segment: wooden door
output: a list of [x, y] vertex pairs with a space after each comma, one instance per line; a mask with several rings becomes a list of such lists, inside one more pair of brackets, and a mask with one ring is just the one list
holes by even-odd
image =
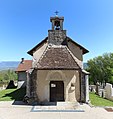
[[50, 101], [53, 102], [60, 101], [64, 101], [64, 85], [63, 81], [51, 81], [50, 84]]

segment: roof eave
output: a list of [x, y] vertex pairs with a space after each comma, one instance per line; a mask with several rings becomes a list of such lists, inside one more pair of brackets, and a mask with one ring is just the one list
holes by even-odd
[[41, 45], [45, 42], [47, 41], [48, 37], [47, 37], [39, 43], [37, 45], [27, 52], [29, 55], [33, 56], [33, 51], [34, 51]]
[[87, 53], [88, 53], [90, 52], [86, 49], [84, 50], [83, 51], [83, 55]]
[[36, 68], [34, 69], [41, 70], [79, 70], [81, 68]]
[[26, 72], [28, 70], [17, 70], [14, 72]]
[[68, 39], [72, 42], [78, 46], [83, 50], [83, 54], [85, 54], [89, 52], [88, 50], [79, 44], [77, 43], [69, 37], [67, 36]]

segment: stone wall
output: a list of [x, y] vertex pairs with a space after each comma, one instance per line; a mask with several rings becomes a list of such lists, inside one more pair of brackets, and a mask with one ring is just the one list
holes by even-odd
[[89, 78], [88, 74], [86, 74], [82, 72], [82, 74], [80, 71], [81, 83], [81, 102], [89, 103]]
[[33, 62], [32, 66], [33, 68], [36, 67], [38, 62], [40, 58], [44, 52], [47, 46], [47, 42], [43, 44], [38, 48], [36, 50], [33, 54]]
[[66, 36], [66, 30], [49, 30], [48, 33], [48, 43], [56, 45], [61, 45], [65, 42]]
[[27, 73], [27, 80], [26, 93], [26, 97], [28, 97], [28, 103], [31, 103], [36, 101], [37, 103], [38, 101], [38, 99], [36, 91], [37, 87], [36, 83], [37, 77], [37, 70], [33, 70], [30, 72], [29, 70]]
[[65, 101], [80, 101], [80, 88], [79, 75], [78, 71], [70, 70], [38, 70], [37, 73], [37, 80], [36, 85], [37, 85], [36, 89], [37, 88], [36, 92], [38, 96], [39, 101], [42, 102], [50, 101], [50, 86], [49, 88], [50, 81], [63, 81], [64, 83], [64, 97]]
[[83, 50], [79, 49], [81, 48], [71, 42], [70, 40], [68, 43], [68, 46], [70, 50], [73, 54], [78, 60], [78, 63], [79, 61], [82, 66], [80, 67], [83, 67], [83, 62], [82, 64], [83, 58], [82, 54], [83, 56], [82, 51]]
[[85, 78], [85, 74], [81, 73], [81, 101], [84, 102], [85, 102], [86, 98], [85, 100], [86, 96], [86, 87]]

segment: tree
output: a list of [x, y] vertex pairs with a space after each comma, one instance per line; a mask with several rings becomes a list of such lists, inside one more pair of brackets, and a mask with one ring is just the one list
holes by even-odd
[[10, 70], [6, 70], [0, 71], [0, 81], [3, 82], [9, 82], [11, 80], [17, 80], [17, 75], [14, 71], [9, 69]]
[[96, 84], [97, 82], [97, 81], [101, 83], [106, 82], [104, 83], [108, 82], [113, 84], [113, 53], [106, 53], [101, 56], [99, 56], [89, 60], [88, 63], [88, 67], [87, 69], [90, 73], [90, 83], [92, 83]]
[[10, 70], [7, 70], [6, 74], [8, 78], [8, 80], [16, 80], [17, 78], [17, 76], [14, 71], [9, 69]]

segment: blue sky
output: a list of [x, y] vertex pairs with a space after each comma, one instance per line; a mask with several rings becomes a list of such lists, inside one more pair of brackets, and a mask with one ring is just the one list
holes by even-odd
[[90, 59], [107, 52], [113, 52], [113, 0], [0, 0], [0, 61], [19, 61], [23, 56], [25, 59], [29, 59], [33, 58], [31, 57], [27, 54], [27, 51], [31, 49], [48, 35], [48, 30], [51, 29], [50, 16], [54, 16], [54, 13], [57, 9], [59, 12], [59, 16], [64, 16], [65, 20], [64, 23], [64, 27], [67, 31], [67, 35], [72, 38], [72, 39], [86, 48], [90, 51], [88, 54], [84, 55], [84, 62], [85, 62]]

